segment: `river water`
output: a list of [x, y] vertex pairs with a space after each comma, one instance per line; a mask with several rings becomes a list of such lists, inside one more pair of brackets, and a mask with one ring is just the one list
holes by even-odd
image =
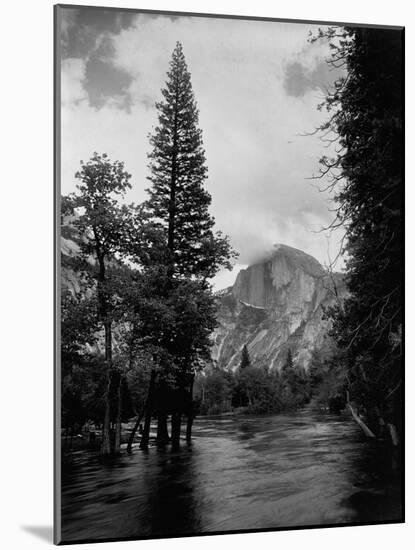
[[399, 470], [391, 467], [391, 457], [385, 457], [378, 445], [365, 439], [357, 425], [349, 419], [329, 414], [305, 410], [289, 414], [261, 417], [196, 418], [194, 426], [194, 437], [191, 447], [184, 442], [180, 451], [159, 450], [154, 446], [144, 453], [136, 447], [131, 455], [125, 454], [104, 464], [94, 452], [78, 451], [65, 458], [62, 480], [62, 540], [66, 542], [93, 539], [156, 537], [257, 529], [391, 521], [398, 521], [402, 518]]

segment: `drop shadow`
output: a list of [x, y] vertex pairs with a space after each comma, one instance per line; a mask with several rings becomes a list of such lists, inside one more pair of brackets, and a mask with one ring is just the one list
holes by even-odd
[[20, 527], [21, 529], [31, 534], [44, 541], [49, 543], [53, 543], [53, 526], [29, 526], [25, 525]]

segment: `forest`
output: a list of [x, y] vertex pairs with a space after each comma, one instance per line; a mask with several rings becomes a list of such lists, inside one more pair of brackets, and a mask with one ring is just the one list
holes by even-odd
[[124, 163], [97, 152], [79, 164], [77, 192], [61, 198], [61, 235], [71, 252], [62, 258], [61, 313], [62, 444], [65, 451], [76, 446], [77, 438], [85, 440], [104, 456], [120, 454], [123, 442], [131, 452], [136, 442], [145, 451], [152, 445], [151, 421], [156, 421], [155, 444], [178, 449], [181, 439], [191, 442], [193, 421], [199, 415], [238, 414], [260, 415], [295, 410], [309, 404], [335, 413], [348, 408], [372, 437], [386, 439], [397, 446], [402, 439], [403, 343], [403, 138], [402, 67], [395, 61], [402, 58], [402, 39], [396, 31], [332, 27], [311, 37], [311, 41], [328, 40], [332, 51], [328, 64], [345, 69], [319, 108], [327, 111], [327, 122], [316, 130], [331, 153], [321, 156], [319, 174], [314, 177], [323, 190], [332, 192], [333, 221], [327, 231], [342, 227], [345, 234], [339, 254], [345, 258], [346, 297], [324, 312], [331, 325], [323, 346], [314, 349], [308, 371], [298, 366], [289, 349], [281, 371], [255, 365], [246, 346], [241, 349], [239, 366], [234, 372], [221, 369], [211, 360], [212, 333], [215, 328], [217, 301], [211, 279], [222, 269], [231, 269], [238, 255], [227, 236], [217, 229], [209, 208], [212, 199], [205, 187], [207, 167], [196, 101], [181, 43], [175, 45], [161, 101], [156, 104], [158, 123], [149, 139], [152, 150], [149, 155], [147, 200], [141, 204], [127, 204], [124, 197], [134, 183]]

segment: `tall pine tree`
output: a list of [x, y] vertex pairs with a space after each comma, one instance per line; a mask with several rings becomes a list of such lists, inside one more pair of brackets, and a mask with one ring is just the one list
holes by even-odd
[[[231, 268], [230, 261], [234, 254], [227, 238], [219, 232], [213, 233], [214, 219], [209, 212], [211, 198], [204, 186], [207, 178], [207, 170], [201, 130], [198, 126], [198, 111], [191, 83], [191, 79], [184, 56], [181, 43], [177, 43], [172, 56], [165, 86], [162, 90], [163, 101], [156, 103], [159, 123], [150, 139], [153, 149], [149, 156], [150, 180], [152, 184], [146, 206], [147, 212], [164, 236], [166, 272], [170, 281], [168, 295], [178, 295], [185, 290], [177, 286], [190, 280], [198, 281], [201, 287], [194, 287], [194, 296], [187, 295], [187, 301], [196, 307], [194, 318], [198, 318], [202, 333], [207, 334], [213, 329], [214, 323], [213, 297], [208, 281], [222, 267]], [[173, 350], [179, 370], [176, 382], [178, 386], [192, 388], [194, 365], [198, 364], [197, 357], [206, 344], [200, 345], [200, 330], [196, 330], [187, 323], [178, 323], [168, 351]], [[179, 406], [172, 418], [172, 443], [177, 445], [180, 434], [181, 411]], [[188, 412], [188, 440], [192, 419], [192, 411]], [[165, 417], [159, 417], [159, 424], [166, 421]], [[205, 300], [199, 298], [201, 290], [205, 295]], [[165, 433], [166, 429], [162, 426], [159, 433]], [[191, 287], [187, 286], [185, 292], [191, 292]]]
[[244, 369], [251, 366], [251, 363], [249, 353], [246, 344], [245, 344], [242, 349], [241, 358], [240, 369]]
[[204, 186], [207, 176], [207, 170], [201, 130], [198, 126], [198, 111], [192, 88], [190, 74], [187, 67], [181, 43], [177, 43], [171, 59], [166, 85], [162, 91], [163, 101], [156, 103], [159, 123], [150, 139], [153, 149], [149, 156], [151, 174], [148, 179], [152, 182], [147, 203], [148, 210], [159, 223], [165, 232], [166, 244], [169, 254], [171, 274], [182, 276], [194, 276], [198, 278], [210, 278], [223, 266], [228, 267], [232, 252], [227, 238], [222, 236], [220, 232], [214, 234], [212, 230], [215, 222], [208, 209], [212, 199]]

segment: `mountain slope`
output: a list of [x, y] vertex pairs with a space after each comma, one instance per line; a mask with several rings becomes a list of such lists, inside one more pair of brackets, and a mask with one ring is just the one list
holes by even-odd
[[[241, 271], [232, 287], [218, 293], [218, 321], [219, 325], [215, 331], [212, 357], [220, 367], [234, 369], [239, 365], [242, 346], [246, 343], [253, 363], [274, 368], [282, 368], [289, 348], [300, 366], [307, 368], [310, 360], [312, 349], [320, 346], [328, 327], [328, 321], [323, 319], [324, 307], [334, 304], [335, 298], [333, 281], [315, 258], [297, 249], [284, 245], [275, 245], [272, 254], [266, 259]], [[335, 274], [333, 278], [340, 298], [346, 294], [341, 274]]]

